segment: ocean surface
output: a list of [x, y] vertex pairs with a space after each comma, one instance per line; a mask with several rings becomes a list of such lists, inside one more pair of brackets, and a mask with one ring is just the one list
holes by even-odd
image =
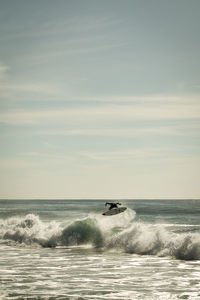
[[200, 200], [125, 200], [120, 202], [128, 209], [123, 213], [110, 217], [101, 215], [105, 208], [105, 200], [0, 200], [0, 299], [108, 299], [164, 299], [200, 299]]

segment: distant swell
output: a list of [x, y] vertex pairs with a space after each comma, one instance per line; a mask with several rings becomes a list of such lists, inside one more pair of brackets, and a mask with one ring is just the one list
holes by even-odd
[[154, 226], [151, 224], [147, 224], [132, 222], [134, 217], [134, 213], [129, 211], [118, 218], [113, 217], [107, 218], [94, 216], [81, 220], [74, 221], [69, 225], [63, 227], [62, 224], [55, 222], [42, 222], [39, 217], [31, 213], [23, 218], [11, 218], [0, 221], [0, 236], [1, 242], [5, 242], [26, 245], [38, 245], [44, 247], [69, 246], [84, 245], [88, 244], [100, 248], [104, 251], [114, 250], [115, 251], [121, 251], [134, 254], [144, 255], [170, 256], [178, 259], [187, 260], [200, 260], [200, 233], [176, 233], [168, 232], [163, 226], [159, 225]]

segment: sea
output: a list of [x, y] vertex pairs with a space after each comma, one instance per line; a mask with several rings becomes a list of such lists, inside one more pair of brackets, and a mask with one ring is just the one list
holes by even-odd
[[164, 299], [200, 299], [200, 200], [120, 200], [121, 206], [127, 207], [125, 212], [112, 216], [103, 216], [102, 214], [106, 209], [105, 204], [106, 200], [0, 200], [0, 299], [93, 299], [104, 299], [108, 300], [125, 299]]

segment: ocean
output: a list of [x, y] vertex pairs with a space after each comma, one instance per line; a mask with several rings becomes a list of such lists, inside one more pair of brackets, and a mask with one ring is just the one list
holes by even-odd
[[113, 216], [102, 216], [106, 200], [0, 200], [0, 299], [108, 299], [150, 299], [200, 299], [200, 200], [121, 200], [122, 205], [127, 207], [126, 212]]

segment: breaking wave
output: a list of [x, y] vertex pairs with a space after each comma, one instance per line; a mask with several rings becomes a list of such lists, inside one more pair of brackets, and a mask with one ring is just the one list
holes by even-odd
[[89, 218], [81, 220], [75, 221], [69, 225], [63, 228], [61, 224], [54, 221], [53, 222], [45, 223], [40, 220], [39, 217], [33, 214], [29, 214], [23, 218], [10, 218], [0, 223], [0, 239], [26, 245], [39, 245], [45, 247], [68, 246], [82, 245], [87, 244], [91, 244], [97, 247], [103, 247], [103, 236], [101, 232], [100, 228], [98, 228], [97, 223], [94, 219]]
[[139, 223], [135, 223], [128, 229], [121, 232], [116, 235], [112, 236], [107, 242], [107, 248], [109, 249], [115, 248], [124, 251], [128, 253], [132, 253], [142, 255], [148, 255], [169, 256], [184, 260], [196, 260], [200, 259], [200, 233], [188, 233], [180, 234], [169, 232], [162, 226], [158, 225], [157, 227], [150, 225]]
[[58, 223], [54, 222], [45, 223], [40, 220], [39, 217], [33, 214], [29, 214], [22, 218], [10, 218], [0, 223], [0, 237], [2, 240], [6, 240], [15, 242], [19, 244], [32, 245], [32, 244], [49, 247], [55, 247], [57, 244], [57, 239], [60, 233], [61, 229]]
[[56, 222], [42, 222], [39, 217], [33, 214], [29, 214], [22, 218], [10, 218], [6, 220], [1, 220], [0, 225], [0, 236], [1, 242], [47, 247], [68, 246], [84, 245], [89, 244], [96, 248], [100, 248], [104, 251], [120, 251], [132, 254], [145, 255], [170, 256], [177, 259], [188, 260], [200, 260], [200, 233], [175, 233], [167, 231], [165, 227], [158, 224], [156, 225], [133, 222], [135, 212], [131, 210], [126, 210], [128, 211], [117, 218], [113, 217], [107, 218], [95, 215], [89, 217], [81, 220], [76, 220], [67, 225]]

